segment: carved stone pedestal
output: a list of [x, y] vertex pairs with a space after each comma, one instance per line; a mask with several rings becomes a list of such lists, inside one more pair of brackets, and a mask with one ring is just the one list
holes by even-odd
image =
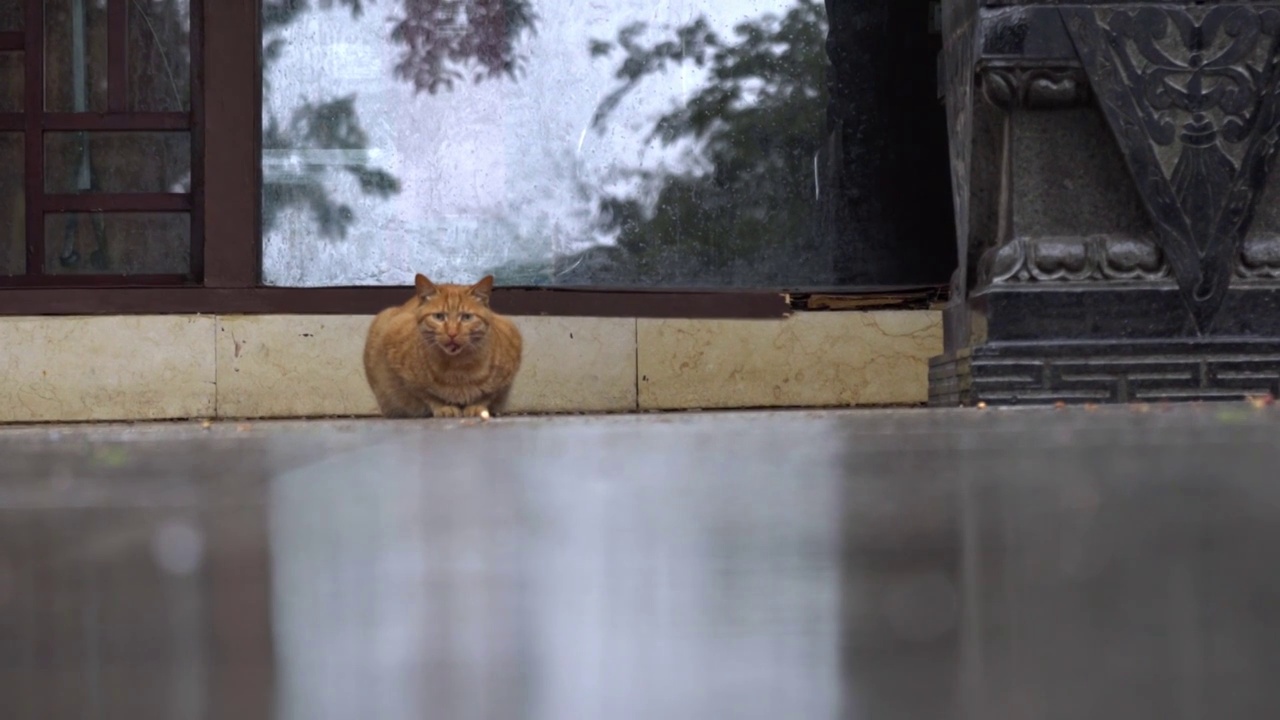
[[944, 63], [960, 265], [946, 316], [946, 353], [930, 364], [930, 401], [936, 405], [1225, 399], [1280, 391], [1280, 181], [1270, 173], [1280, 136], [1280, 2], [1159, 3], [1126, 1], [1065, 3], [1010, 0], [949, 0], [944, 3]]

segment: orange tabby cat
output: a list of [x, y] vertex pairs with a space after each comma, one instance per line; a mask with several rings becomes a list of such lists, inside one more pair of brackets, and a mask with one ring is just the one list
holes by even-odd
[[518, 370], [522, 359], [522, 337], [513, 322], [489, 309], [489, 302], [494, 280], [491, 275], [472, 286], [433, 283], [420, 273], [415, 278], [416, 295], [405, 304], [382, 311], [371, 324], [364, 352], [365, 374], [384, 417], [489, 417], [490, 407], [502, 403]]

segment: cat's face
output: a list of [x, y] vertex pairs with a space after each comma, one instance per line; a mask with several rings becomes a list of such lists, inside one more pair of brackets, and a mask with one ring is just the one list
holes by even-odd
[[493, 283], [493, 276], [488, 276], [473, 286], [435, 284], [419, 273], [415, 280], [418, 302], [415, 313], [419, 329], [428, 345], [450, 356], [456, 356], [473, 350], [483, 343], [488, 332], [491, 313], [488, 305]]

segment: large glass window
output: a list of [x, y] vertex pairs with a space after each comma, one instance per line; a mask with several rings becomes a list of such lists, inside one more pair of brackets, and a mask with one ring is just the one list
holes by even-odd
[[834, 248], [820, 231], [817, 153], [826, 132], [826, 18], [819, 0], [263, 0], [263, 279], [276, 286], [404, 285], [419, 271], [456, 281], [494, 272], [501, 284], [677, 287], [832, 285]]

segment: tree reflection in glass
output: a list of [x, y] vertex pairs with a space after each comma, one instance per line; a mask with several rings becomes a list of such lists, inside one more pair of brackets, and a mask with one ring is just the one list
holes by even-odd
[[584, 0], [333, 0], [269, 0], [264, 7], [264, 275], [270, 284], [297, 286], [407, 283], [416, 270], [455, 280], [495, 271], [501, 284], [681, 286], [819, 285], [831, 282], [831, 256], [818, 231], [814, 160], [825, 125], [825, 12], [818, 0], [730, 1], [695, 0], [686, 4]]

